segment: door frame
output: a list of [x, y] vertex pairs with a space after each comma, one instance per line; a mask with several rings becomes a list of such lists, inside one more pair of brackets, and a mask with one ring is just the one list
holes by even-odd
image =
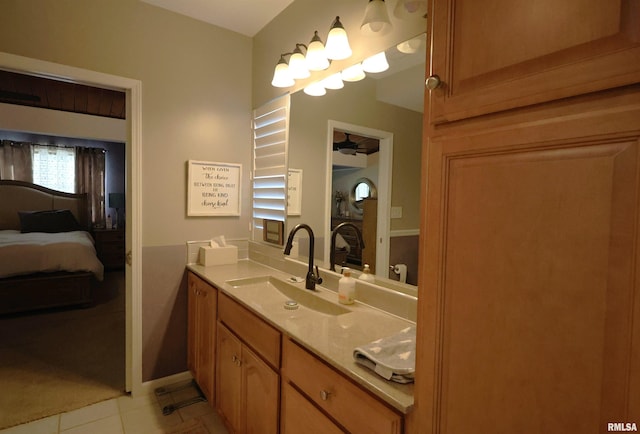
[[380, 143], [380, 155], [378, 167], [378, 181], [377, 190], [378, 194], [377, 223], [376, 270], [375, 274], [380, 277], [388, 277], [390, 242], [390, 219], [392, 170], [393, 166], [393, 133], [385, 131], [329, 119], [328, 123], [327, 138], [327, 158], [325, 194], [324, 253], [325, 264], [329, 264], [331, 237], [331, 224], [332, 194], [333, 136], [334, 129], [378, 139]]
[[126, 312], [125, 377], [125, 389], [134, 396], [143, 392], [142, 385], [142, 324], [141, 315], [142, 311], [141, 242], [141, 194], [142, 94], [142, 81], [93, 71], [61, 64], [0, 52], [0, 68], [16, 72], [117, 90], [126, 91], [127, 125], [127, 139], [125, 143], [126, 178], [126, 249], [128, 257], [132, 259], [125, 268], [126, 293], [125, 298]]

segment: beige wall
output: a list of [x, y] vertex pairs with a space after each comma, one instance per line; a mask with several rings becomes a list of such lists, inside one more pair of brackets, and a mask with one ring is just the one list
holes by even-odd
[[[257, 107], [270, 100], [289, 91], [299, 90], [311, 82], [339, 71], [393, 45], [418, 35], [426, 31], [426, 20], [422, 19], [401, 21], [392, 16], [393, 31], [383, 37], [372, 37], [361, 35], [359, 28], [361, 24], [367, 2], [363, 0], [296, 0], [258, 33], [254, 38], [253, 65], [253, 106]], [[328, 70], [314, 73], [309, 79], [297, 82], [292, 89], [278, 89], [270, 85], [275, 67], [281, 54], [292, 51], [297, 43], [308, 45], [316, 29], [321, 38], [325, 43], [331, 24], [338, 14], [347, 32], [353, 53], [352, 58], [342, 61], [334, 61]], [[392, 7], [396, 2], [388, 2]]]
[[[252, 42], [250, 38], [134, 0], [0, 0], [0, 51], [138, 80], [142, 81], [142, 175], [143, 359], [143, 381], [186, 370], [185, 340], [186, 336], [186, 291], [183, 277], [186, 254], [185, 241], [223, 234], [229, 238], [247, 238], [250, 212], [249, 191]], [[186, 162], [190, 159], [243, 163], [242, 217], [204, 218], [186, 218]]]

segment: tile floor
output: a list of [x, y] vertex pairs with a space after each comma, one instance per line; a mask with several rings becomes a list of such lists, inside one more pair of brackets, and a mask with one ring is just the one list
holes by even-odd
[[193, 386], [158, 397], [154, 394], [133, 398], [125, 396], [105, 401], [72, 411], [52, 416], [29, 423], [2, 430], [0, 434], [163, 434], [173, 432], [177, 425], [197, 418], [202, 420], [210, 434], [229, 434], [216, 412], [210, 407], [208, 402], [200, 402], [176, 410], [170, 415], [163, 415], [162, 408], [167, 405], [197, 396], [197, 392]]

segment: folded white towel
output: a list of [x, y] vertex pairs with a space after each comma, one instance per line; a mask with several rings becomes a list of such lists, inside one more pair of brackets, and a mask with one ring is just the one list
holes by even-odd
[[416, 331], [415, 325], [404, 329], [398, 333], [384, 338], [378, 339], [366, 345], [356, 348], [353, 354], [355, 361], [371, 369], [379, 375], [388, 380], [400, 383], [409, 383], [414, 381], [415, 367]]
[[340, 233], [336, 233], [336, 241], [335, 246], [336, 250], [346, 250], [348, 254], [350, 251], [350, 246], [349, 244]]

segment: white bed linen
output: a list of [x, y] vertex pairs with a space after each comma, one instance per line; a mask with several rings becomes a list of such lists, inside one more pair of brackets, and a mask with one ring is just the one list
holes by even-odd
[[97, 257], [92, 236], [86, 231], [77, 231], [58, 233], [43, 233], [39, 232], [23, 233], [13, 230], [0, 230], [0, 277], [5, 277], [28, 274], [39, 272], [49, 272], [66, 271], [70, 272], [83, 271], [91, 271], [100, 282], [103, 278], [104, 267]]

